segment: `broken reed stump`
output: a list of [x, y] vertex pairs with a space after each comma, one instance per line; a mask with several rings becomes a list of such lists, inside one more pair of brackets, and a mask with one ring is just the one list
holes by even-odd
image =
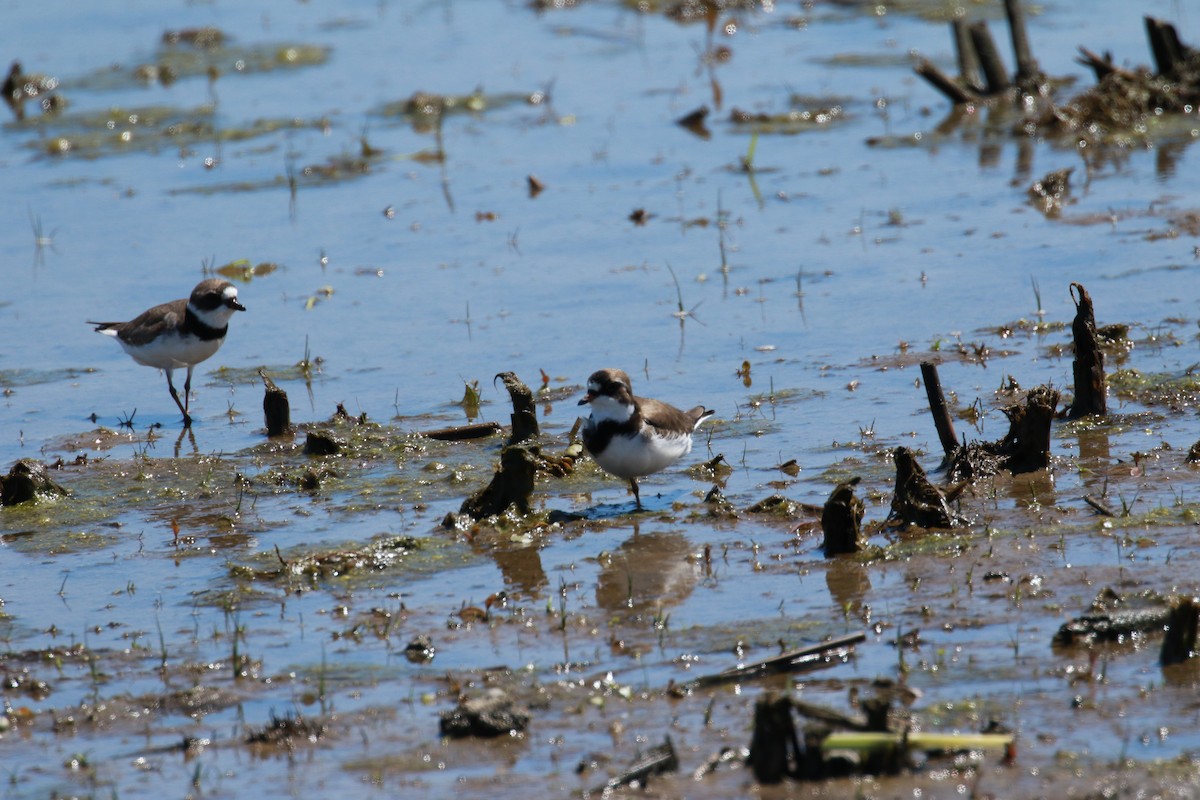
[[278, 387], [262, 368], [257, 372], [264, 383], [265, 391], [263, 402], [263, 407], [267, 436], [272, 437], [279, 436], [289, 431], [291, 426], [290, 419], [290, 407], [286, 392]]
[[1004, 458], [1003, 467], [1015, 475], [1044, 469], [1049, 466], [1051, 424], [1054, 418], [1059, 398], [1059, 392], [1047, 386], [1038, 386], [1027, 393], [1024, 404], [1014, 404], [1002, 409], [1010, 423], [1010, 431], [1000, 443], [1000, 451]]
[[969, 442], [957, 451], [947, 467], [948, 479], [953, 481], [972, 480], [1006, 470], [1018, 475], [1047, 468], [1050, 463], [1050, 432], [1059, 399], [1059, 392], [1048, 386], [1038, 386], [1028, 392], [1023, 402], [1009, 405], [1001, 410], [1009, 420], [1009, 430], [1003, 439], [993, 442]]
[[[946, 494], [930, 482], [924, 470], [917, 461], [914, 453], [906, 447], [896, 447], [893, 453], [896, 469], [896, 483], [888, 521], [895, 520], [906, 526], [913, 525], [924, 528], [948, 528], [963, 524], [964, 520], [950, 509]], [[954, 492], [954, 497], [961, 493], [962, 487], [958, 487]]]
[[1173, 24], [1145, 15], [1144, 20], [1148, 38], [1158, 74], [1170, 78], [1179, 77], [1181, 68], [1191, 54], [1190, 49], [1182, 43]]
[[1004, 64], [985, 20], [969, 25], [970, 42], [974, 48], [984, 75], [985, 85], [985, 90], [988, 95], [998, 95], [1010, 88], [1011, 83], [1006, 73]]
[[1005, 0], [1005, 10], [1009, 25], [1011, 41], [1016, 62], [1015, 82], [1021, 85], [1035, 84], [1043, 78], [1028, 41], [1024, 10], [1020, 0]]
[[822, 547], [826, 558], [841, 554], [858, 552], [861, 548], [860, 540], [861, 524], [865, 510], [863, 501], [855, 496], [854, 487], [861, 481], [860, 477], [856, 476], [837, 485], [823, 507], [821, 521], [824, 537]]
[[515, 506], [519, 513], [528, 514], [531, 508], [530, 503], [534, 487], [534, 480], [539, 462], [539, 451], [535, 445], [508, 445], [501, 451], [501, 461], [490, 483], [465, 500], [460, 508], [460, 513], [468, 515], [475, 521], [504, 513], [509, 507]]
[[1076, 307], [1076, 314], [1072, 324], [1075, 354], [1073, 369], [1075, 396], [1067, 413], [1068, 419], [1076, 419], [1093, 414], [1104, 415], [1107, 411], [1106, 399], [1107, 395], [1103, 353], [1100, 348], [1097, 336], [1093, 304], [1089, 294], [1081, 284], [1070, 283], [1070, 292]]
[[931, 362], [921, 362], [920, 369], [930, 406], [931, 414], [946, 458], [950, 458], [959, 446], [958, 440], [941, 385], [936, 365]]
[[1191, 658], [1196, 654], [1198, 629], [1200, 629], [1200, 599], [1193, 597], [1179, 599], [1171, 608], [1165, 626], [1165, 635], [1160, 652], [1160, 665], [1165, 666], [1182, 662]]
[[503, 372], [495, 376], [494, 380], [502, 380], [510, 396], [513, 406], [511, 434], [507, 444], [514, 445], [527, 439], [535, 437], [539, 434], [539, 428], [536, 416], [536, 409], [532, 392], [513, 372]]

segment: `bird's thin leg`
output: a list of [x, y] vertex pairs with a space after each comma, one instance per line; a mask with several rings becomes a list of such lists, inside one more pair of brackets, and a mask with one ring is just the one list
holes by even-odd
[[636, 507], [640, 510], [643, 508], [640, 500], [640, 493], [636, 478], [630, 478], [630, 484], [631, 490], [635, 497]]
[[194, 365], [188, 365], [185, 382], [184, 401], [184, 407], [185, 415], [187, 415], [187, 411], [190, 406], [190, 389], [192, 376]]
[[[183, 415], [184, 427], [189, 427], [191, 423], [191, 419], [185, 406], [180, 400], [178, 393], [173, 384], [173, 369], [165, 370], [170, 393], [177, 406]], [[187, 383], [185, 385], [185, 395], [189, 391], [188, 387], [190, 384], [190, 369]]]

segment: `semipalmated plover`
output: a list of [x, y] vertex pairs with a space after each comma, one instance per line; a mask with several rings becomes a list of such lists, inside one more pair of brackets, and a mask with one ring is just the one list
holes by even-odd
[[693, 431], [715, 412], [699, 405], [686, 412], [658, 400], [634, 396], [629, 376], [621, 369], [603, 369], [593, 373], [588, 379], [586, 396], [579, 401], [579, 405], [590, 404], [591, 411], [582, 428], [583, 443], [600, 467], [614, 475], [628, 480], [638, 508], [642, 508], [637, 478], [663, 470], [691, 451]]
[[[188, 412], [191, 379], [194, 366], [215, 354], [225, 339], [229, 320], [235, 311], [244, 311], [245, 307], [237, 299], [238, 289], [227, 280], [207, 279], [196, 285], [188, 299], [181, 299], [155, 306], [128, 322], [87, 323], [97, 326], [96, 331], [115, 338], [137, 363], [165, 370], [170, 394], [183, 414], [185, 427], [190, 426], [192, 420]], [[186, 367], [187, 372], [182, 403], [173, 384], [173, 370]]]

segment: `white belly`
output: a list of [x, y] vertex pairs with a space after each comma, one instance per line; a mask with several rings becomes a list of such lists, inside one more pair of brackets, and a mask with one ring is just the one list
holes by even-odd
[[179, 336], [167, 336], [142, 346], [131, 346], [118, 339], [128, 354], [140, 364], [161, 369], [179, 369], [194, 365], [211, 357], [221, 346], [223, 339], [203, 340], [191, 338], [187, 339]]
[[614, 436], [602, 453], [594, 456], [595, 461], [607, 472], [626, 479], [644, 476], [661, 471], [690, 452], [692, 445], [691, 435], [668, 437], [650, 437], [643, 434], [636, 437]]

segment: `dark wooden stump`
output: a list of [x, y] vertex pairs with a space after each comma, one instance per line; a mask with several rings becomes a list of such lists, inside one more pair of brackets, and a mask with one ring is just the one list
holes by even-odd
[[997, 95], [1009, 89], [1011, 85], [997, 47], [985, 20], [970, 25], [969, 30], [973, 46], [978, 57], [983, 70], [986, 84], [986, 91], [988, 95]]
[[529, 513], [535, 475], [540, 460], [536, 446], [511, 445], [504, 448], [501, 454], [501, 462], [490, 483], [463, 502], [459, 512], [478, 520], [503, 513], [512, 505], [522, 514]]
[[1049, 465], [1051, 424], [1054, 418], [1059, 397], [1059, 392], [1045, 385], [1029, 390], [1024, 404], [1011, 405], [1002, 410], [1010, 421], [1010, 430], [998, 447], [1004, 456], [1003, 467], [1016, 474], [1046, 469]]
[[865, 509], [862, 500], [854, 496], [854, 488], [860, 481], [860, 477], [856, 476], [837, 485], [823, 507], [821, 521], [824, 537], [822, 548], [825, 556], [830, 557], [840, 554], [858, 552], [861, 546], [859, 540], [862, 520]]
[[260, 369], [258, 373], [263, 381], [265, 389], [263, 406], [267, 436], [272, 437], [283, 435], [290, 430], [290, 407], [286, 392], [278, 387], [269, 377], [264, 370]]
[[893, 452], [896, 468], [896, 483], [888, 520], [897, 520], [905, 525], [916, 525], [923, 528], [947, 528], [962, 524], [963, 520], [950, 509], [946, 497], [940, 489], [932, 484], [910, 449], [898, 446]]
[[329, 455], [335, 455], [341, 451], [341, 445], [332, 436], [326, 433], [318, 431], [310, 431], [307, 435], [304, 451], [306, 455], [324, 456]]
[[1171, 609], [1165, 627], [1166, 634], [1160, 652], [1160, 664], [1166, 666], [1188, 660], [1196, 654], [1197, 633], [1200, 626], [1200, 600], [1193, 597], [1180, 599]]
[[1073, 368], [1075, 396], [1067, 413], [1068, 419], [1076, 419], [1093, 414], [1102, 415], [1107, 413], [1106, 398], [1107, 394], [1103, 354], [1099, 346], [1092, 300], [1084, 287], [1077, 283], [1070, 283], [1071, 297], [1076, 304], [1076, 315], [1072, 323], [1075, 353]]
[[11, 506], [34, 500], [39, 494], [66, 496], [68, 492], [49, 478], [47, 465], [37, 460], [22, 459], [14, 464], [6, 476], [0, 476], [0, 505]]
[[779, 697], [768, 691], [755, 704], [754, 725], [748, 761], [757, 781], [762, 784], [775, 784], [798, 774], [804, 755], [799, 743], [791, 712], [792, 706], [789, 697]]

